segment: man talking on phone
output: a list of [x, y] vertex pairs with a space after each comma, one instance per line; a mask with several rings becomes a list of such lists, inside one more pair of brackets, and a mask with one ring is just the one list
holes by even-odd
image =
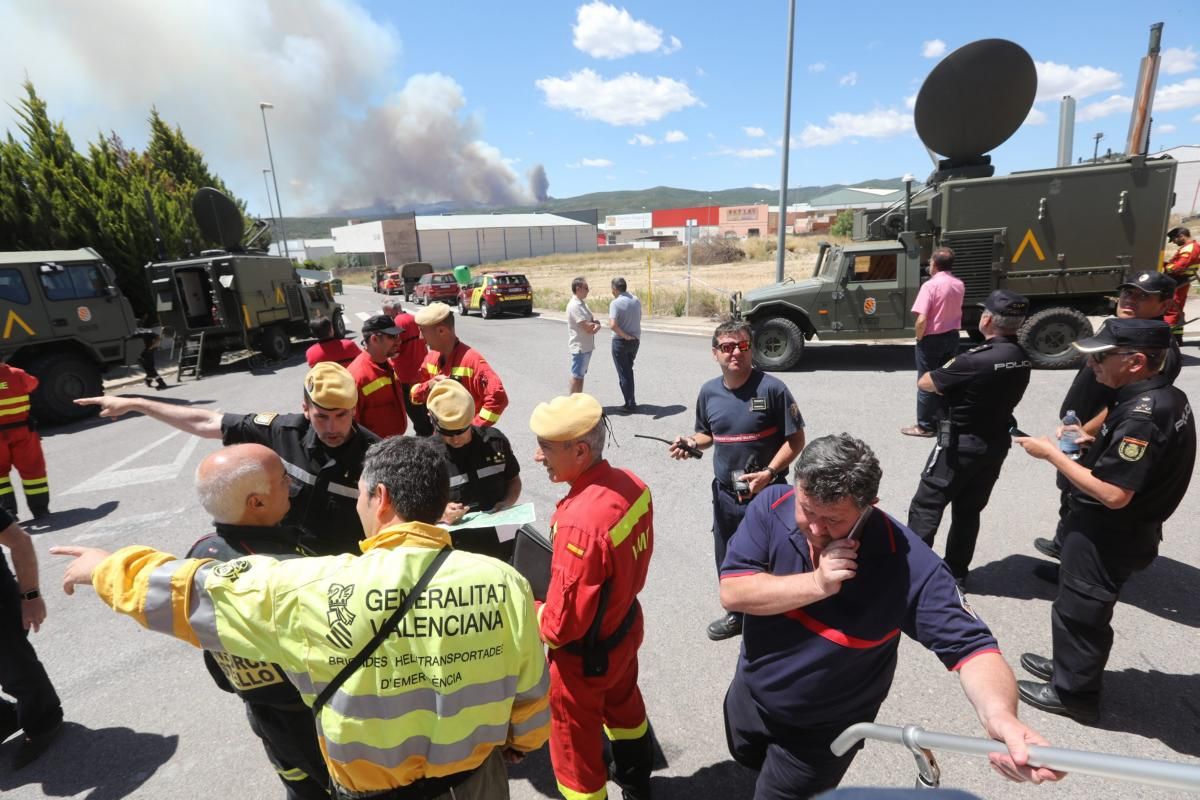
[[1039, 782], [1061, 778], [1058, 772], [1027, 766], [1028, 744], [1045, 744], [1043, 737], [1017, 720], [1017, 688], [1013, 674], [1000, 654], [994, 636], [966, 603], [948, 568], [913, 532], [875, 506], [882, 472], [875, 454], [865, 443], [845, 433], [816, 439], [803, 450], [794, 468], [795, 486], [772, 485], [757, 494], [730, 543], [721, 574], [721, 602], [729, 610], [744, 613], [743, 638], [737, 669], [724, 703], [727, 744], [735, 761], [758, 772], [755, 800], [800, 800], [838, 785], [862, 743], [842, 756], [833, 756], [829, 745], [848, 725], [874, 720], [892, 684], [901, 632], [920, 642], [956, 673], [988, 736], [1007, 745], [1008, 754], [990, 756], [991, 766], [1008, 780]]

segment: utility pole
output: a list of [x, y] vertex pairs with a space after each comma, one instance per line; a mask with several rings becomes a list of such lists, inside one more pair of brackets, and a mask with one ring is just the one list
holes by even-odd
[[685, 221], [685, 235], [687, 247], [687, 279], [685, 303], [685, 316], [690, 316], [690, 310], [692, 258], [692, 241], [694, 237], [694, 231], [697, 224], [698, 220], [694, 219], [689, 219]]
[[1100, 141], [1104, 138], [1104, 134], [1098, 131], [1093, 137], [1095, 143], [1094, 146], [1093, 163], [1098, 163], [1098, 148]]
[[272, 178], [274, 184], [279, 220], [279, 232], [285, 256], [291, 259], [284, 227], [284, 221], [277, 179], [277, 173], [274, 166], [265, 112], [269, 108], [274, 108], [273, 103], [262, 101], [259, 105], [262, 116]]
[[793, 55], [795, 11], [795, 0], [789, 0], [789, 13], [785, 85], [785, 107], [782, 146], [782, 163], [778, 223], [778, 239], [776, 273], [776, 282], [782, 282], [784, 278], [784, 267], [788, 174], [788, 168], [790, 145], [790, 112], [792, 89]]
[[276, 224], [273, 205], [271, 199], [271, 194], [270, 185], [268, 181], [267, 176], [272, 170], [265, 168], [261, 171], [263, 172], [264, 184], [268, 201], [268, 212], [273, 226], [277, 225]]

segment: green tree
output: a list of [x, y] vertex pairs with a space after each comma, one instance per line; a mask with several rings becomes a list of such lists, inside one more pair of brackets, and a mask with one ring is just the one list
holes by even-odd
[[850, 237], [853, 232], [853, 212], [850, 210], [842, 210], [837, 216], [830, 229], [831, 234], [837, 236]]

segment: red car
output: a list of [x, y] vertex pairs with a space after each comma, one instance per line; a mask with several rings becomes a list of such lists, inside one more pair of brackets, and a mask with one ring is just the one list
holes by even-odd
[[456, 305], [458, 300], [459, 287], [452, 273], [448, 272], [437, 272], [426, 274], [421, 276], [413, 290], [413, 300], [417, 303], [427, 305], [432, 302], [444, 302], [450, 305]]
[[380, 277], [376, 291], [389, 295], [403, 293], [403, 281], [399, 272], [390, 272], [384, 274]]

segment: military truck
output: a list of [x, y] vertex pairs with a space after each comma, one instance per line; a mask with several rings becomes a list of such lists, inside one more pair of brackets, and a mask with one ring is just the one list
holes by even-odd
[[0, 316], [4, 320], [0, 336], [0, 358], [38, 377], [40, 384], [31, 397], [33, 416], [42, 423], [64, 423], [90, 415], [94, 409], [77, 406], [72, 402], [77, 398], [102, 394], [102, 375], [109, 367], [127, 364], [142, 351], [142, 340], [130, 340], [137, 323], [130, 304], [118, 288], [114, 272], [95, 249], [83, 248], [77, 250], [10, 252], [0, 253]]
[[915, 317], [910, 311], [934, 248], [945, 245], [955, 251], [954, 274], [965, 283], [963, 328], [977, 339], [978, 303], [997, 287], [1023, 292], [1031, 301], [1030, 313], [1018, 337], [1037, 367], [1058, 369], [1079, 363], [1071, 342], [1093, 332], [1088, 317], [1112, 313], [1117, 287], [1129, 271], [1158, 268], [1172, 204], [1176, 162], [1169, 157], [1149, 158], [1139, 153], [1103, 162], [995, 176], [987, 152], [1005, 141], [1028, 115], [1036, 93], [1036, 71], [1029, 55], [1015, 43], [994, 39], [970, 43], [946, 57], [923, 83], [914, 112], [917, 132], [930, 151], [945, 155], [924, 187], [891, 209], [856, 214], [853, 242], [843, 245], [820, 244], [813, 278], [768, 286], [735, 297], [733, 313], [749, 320], [755, 329], [754, 361], [765, 369], [786, 370], [799, 363], [806, 340], [911, 339]]
[[200, 188], [193, 200], [193, 211], [203, 236], [221, 248], [202, 251], [198, 256], [147, 264], [146, 269], [161, 323], [173, 329], [175, 337], [196, 340], [203, 333], [202, 361], [211, 364], [228, 350], [256, 349], [272, 360], [285, 358], [290, 351], [291, 337], [302, 338], [310, 336], [309, 322], [321, 317], [331, 320], [339, 336], [345, 333], [344, 309], [334, 299], [331, 283], [304, 284], [290, 259], [245, 247], [242, 214], [232, 201], [214, 188]]

